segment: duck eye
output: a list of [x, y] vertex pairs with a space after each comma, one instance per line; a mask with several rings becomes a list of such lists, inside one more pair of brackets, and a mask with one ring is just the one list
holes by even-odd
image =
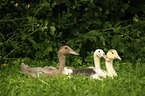
[[66, 46], [65, 49], [68, 49]]
[[114, 54], [114, 52], [111, 53]]

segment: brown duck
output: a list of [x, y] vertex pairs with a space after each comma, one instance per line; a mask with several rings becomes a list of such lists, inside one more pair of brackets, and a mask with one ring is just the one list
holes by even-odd
[[25, 74], [28, 76], [37, 77], [39, 77], [39, 74], [41, 74], [45, 76], [49, 76], [49, 77], [54, 75], [58, 77], [62, 72], [64, 67], [65, 67], [65, 65], [66, 55], [69, 54], [79, 55], [79, 53], [77, 53], [68, 46], [63, 46], [59, 49], [58, 54], [59, 63], [60, 63], [59, 69], [54, 68], [56, 67], [48, 66], [43, 67], [45, 68], [39, 67], [31, 67], [27, 65], [26, 65], [23, 63], [21, 63], [21, 66], [22, 70], [24, 73]]

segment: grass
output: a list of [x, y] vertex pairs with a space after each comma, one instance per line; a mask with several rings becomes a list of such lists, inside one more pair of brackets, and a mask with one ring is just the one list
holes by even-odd
[[[0, 92], [1, 96], [144, 96], [145, 94], [145, 72], [144, 67], [145, 69], [145, 64], [138, 62], [133, 66], [134, 65], [128, 62], [124, 63], [123, 63], [116, 61], [115, 62], [114, 67], [116, 70], [119, 76], [112, 79], [108, 77], [102, 81], [92, 79], [88, 78], [80, 78], [75, 76], [71, 78], [67, 78], [67, 76], [62, 76], [58, 78], [56, 77], [47, 78], [43, 77], [37, 78], [29, 78], [24, 75], [23, 76], [20, 65], [21, 61], [19, 58], [18, 60], [10, 61], [12, 62], [7, 65], [1, 65], [0, 74]], [[38, 60], [39, 61], [34, 61], [26, 59], [25, 58], [24, 63], [25, 63], [32, 66], [36, 65], [37, 66], [42, 66], [47, 64], [47, 62]], [[54, 62], [52, 63], [57, 65], [55, 66], [58, 67], [58, 63]]]

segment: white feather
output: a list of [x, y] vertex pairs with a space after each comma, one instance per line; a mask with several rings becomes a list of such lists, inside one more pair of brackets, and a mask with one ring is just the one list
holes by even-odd
[[74, 72], [73, 71], [72, 69], [69, 69], [66, 67], [65, 66], [62, 72], [62, 74], [64, 74], [68, 75]]

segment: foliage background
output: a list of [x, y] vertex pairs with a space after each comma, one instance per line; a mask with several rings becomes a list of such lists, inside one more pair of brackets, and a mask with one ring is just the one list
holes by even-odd
[[[0, 50], [0, 57], [2, 64], [6, 62], [10, 59], [21, 58], [27, 57], [33, 59], [44, 59], [51, 63], [52, 60], [57, 60], [57, 52], [61, 45], [69, 45], [73, 49], [80, 53], [80, 57], [76, 59], [80, 65], [84, 63], [89, 62], [90, 55], [92, 56], [94, 49], [100, 48], [107, 52], [108, 50], [113, 48], [117, 50], [119, 54], [124, 61], [136, 62], [137, 61], [145, 62], [145, 31], [144, 33], [145, 27], [145, 0], [120, 0], [122, 1], [116, 0], [27, 0], [1, 0], [0, 3]], [[75, 59], [70, 59], [73, 61]]]

